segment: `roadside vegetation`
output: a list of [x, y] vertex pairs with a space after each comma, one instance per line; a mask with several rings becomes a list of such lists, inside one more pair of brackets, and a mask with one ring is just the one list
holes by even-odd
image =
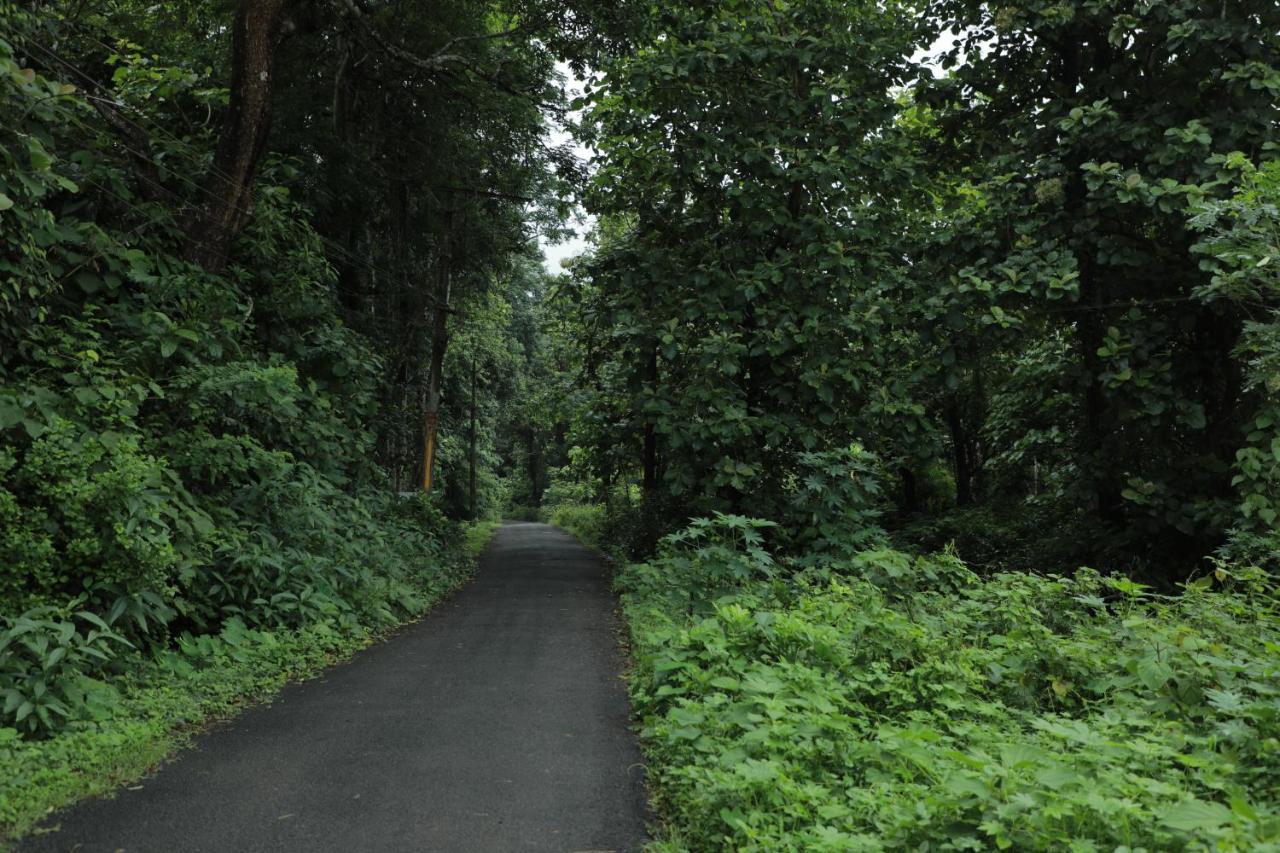
[[1280, 9], [1273, 3], [1122, 2], [725, 2], [644, 7], [633, 50], [606, 63], [582, 104], [584, 133], [599, 149], [587, 206], [598, 219], [592, 251], [570, 269], [549, 338], [564, 366], [563, 431], [541, 499], [544, 516], [616, 558], [635, 660], [631, 688], [661, 826], [654, 850], [1280, 850], [1280, 630], [1276, 578], [1280, 568], [1280, 139]]
[[1161, 595], [1126, 578], [1082, 569], [1067, 577], [1011, 571], [978, 576], [952, 554], [918, 557], [883, 547], [806, 565], [769, 555], [758, 521], [720, 515], [666, 539], [653, 561], [630, 566], [619, 577], [636, 660], [631, 687], [658, 807], [668, 823], [658, 849], [805, 850], [1268, 850], [1280, 844], [1280, 603], [1272, 580], [1256, 569], [1210, 571], [1175, 595]]

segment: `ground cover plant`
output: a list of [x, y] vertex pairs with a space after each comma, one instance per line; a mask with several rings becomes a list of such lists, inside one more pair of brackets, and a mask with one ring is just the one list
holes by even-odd
[[693, 8], [640, 3], [629, 49], [606, 59], [582, 98], [583, 134], [598, 150], [585, 205], [597, 218], [592, 248], [565, 275], [547, 342], [568, 373], [559, 396], [566, 428], [542, 498], [552, 520], [630, 563], [619, 577], [637, 661], [631, 684], [663, 828], [656, 849], [1005, 849], [1056, 850], [1277, 849], [1277, 616], [1280, 353], [1277, 161], [1280, 8], [1273, 3], [937, 0], [894, 2], [719, 0]]
[[1119, 576], [1083, 570], [1070, 577], [1012, 572], [978, 577], [951, 553], [917, 557], [889, 549], [868, 550], [798, 571], [767, 553], [759, 522], [722, 515], [665, 540], [654, 560], [629, 566], [618, 579], [630, 628], [635, 665], [631, 685], [655, 797], [667, 824], [654, 850], [1275, 850], [1280, 840], [1280, 597], [1260, 570], [1219, 567], [1170, 597]]

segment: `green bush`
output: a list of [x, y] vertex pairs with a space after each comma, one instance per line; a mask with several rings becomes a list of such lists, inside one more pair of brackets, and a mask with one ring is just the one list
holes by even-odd
[[516, 521], [537, 522], [543, 521], [545, 513], [541, 507], [536, 507], [513, 505], [503, 514], [504, 518]]
[[552, 508], [549, 522], [568, 531], [589, 547], [605, 551], [607, 544], [605, 534], [607, 517], [605, 507], [597, 504], [565, 504]]
[[795, 531], [791, 546], [798, 551], [820, 559], [828, 555], [846, 555], [883, 539], [885, 534], [875, 523], [880, 513], [876, 505], [880, 490], [874, 455], [855, 444], [840, 450], [801, 453], [798, 457], [800, 472], [789, 494], [789, 512], [784, 524], [787, 530]]
[[136, 435], [109, 436], [80, 428], [65, 418], [55, 415], [23, 452], [21, 462], [12, 451], [0, 451], [0, 560], [7, 568], [0, 580], [0, 599], [16, 609], [63, 600], [83, 592], [84, 577], [106, 587], [132, 589], [161, 589], [172, 583], [181, 559], [175, 548], [175, 514], [193, 512], [175, 487], [163, 462], [142, 452]]
[[[690, 589], [678, 537], [652, 563], [629, 566], [619, 578], [636, 654], [631, 686], [658, 806], [668, 825], [658, 849], [810, 850], [1088, 850], [1280, 850], [1280, 600], [1258, 571], [1220, 569], [1170, 598], [1133, 582], [1084, 570], [1071, 578], [1005, 572], [981, 580], [953, 557], [918, 558], [886, 549], [802, 570], [784, 564], [769, 578], [742, 576], [735, 589], [707, 589], [692, 614], [671, 604]], [[727, 577], [754, 545], [741, 548], [718, 568]]]
[[71, 722], [102, 719], [109, 715], [115, 694], [114, 690], [95, 676], [107, 669], [121, 649], [130, 647], [128, 641], [92, 612], [82, 611], [69, 615], [52, 607], [41, 607], [3, 621], [0, 638], [0, 724], [31, 734], [44, 734], [59, 730]]

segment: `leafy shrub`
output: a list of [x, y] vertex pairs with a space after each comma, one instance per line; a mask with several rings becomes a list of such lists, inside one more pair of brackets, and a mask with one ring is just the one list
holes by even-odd
[[[1004, 572], [981, 580], [951, 556], [922, 559], [884, 549], [786, 575], [795, 565], [782, 565], [771, 580], [744, 579], [731, 591], [706, 589], [692, 616], [671, 603], [688, 594], [687, 557], [673, 552], [625, 570], [619, 580], [636, 650], [632, 689], [657, 800], [670, 830], [658, 849], [819, 850], [929, 849], [933, 850], [1276, 849], [1280, 844], [1280, 655], [1280, 600], [1258, 571], [1222, 569], [1168, 598], [1129, 580], [1083, 571], [1070, 578]], [[717, 569], [723, 576], [748, 555], [741, 547]]]
[[1236, 452], [1236, 474], [1232, 482], [1240, 498], [1235, 528], [1225, 551], [1236, 560], [1253, 560], [1280, 572], [1280, 469], [1280, 345], [1280, 273], [1276, 261], [1280, 259], [1280, 164], [1270, 161], [1256, 167], [1238, 152], [1226, 156], [1224, 162], [1242, 170], [1243, 179], [1234, 197], [1228, 200], [1203, 200], [1194, 205], [1191, 225], [1204, 234], [1193, 250], [1202, 257], [1201, 266], [1212, 273], [1209, 283], [1198, 288], [1196, 295], [1207, 302], [1225, 301], [1248, 307], [1249, 319], [1234, 352], [1242, 364], [1246, 404], [1252, 407], [1245, 421], [1245, 444]]
[[789, 514], [785, 522], [786, 529], [794, 531], [794, 547], [799, 551], [816, 556], [851, 553], [885, 537], [875, 522], [880, 514], [876, 506], [880, 490], [874, 455], [855, 444], [843, 449], [821, 452], [806, 452], [799, 456], [800, 469], [794, 488], [790, 490]]
[[[169, 207], [130, 196], [135, 179], [107, 136], [84, 133], [83, 118], [93, 108], [65, 86], [17, 63], [12, 25], [37, 22], [9, 6], [0, 11], [0, 106], [18, 120], [0, 127], [0, 306], [0, 544], [1, 724], [13, 723], [25, 739], [98, 725], [110, 692], [97, 683], [121, 684], [149, 660], [232, 642], [237, 630], [277, 635], [324, 630], [355, 638], [418, 613], [456, 580], [465, 562], [461, 532], [433, 504], [391, 498], [372, 457], [371, 423], [385, 376], [368, 340], [342, 324], [333, 293], [334, 274], [306, 215], [271, 178], [285, 170], [269, 162], [255, 192], [254, 214], [224, 275], [211, 275], [182, 259], [183, 234]], [[157, 65], [152, 57], [136, 66], [125, 58], [116, 83], [131, 91], [163, 78], [184, 92], [197, 85], [194, 74]], [[81, 188], [114, 186], [106, 196]]]
[[182, 561], [175, 547], [178, 522], [205, 522], [176, 486], [163, 462], [142, 452], [137, 436], [88, 432], [55, 415], [24, 451], [21, 461], [10, 451], [0, 452], [0, 556], [7, 570], [0, 578], [0, 598], [15, 609], [72, 598], [94, 583], [131, 590], [160, 589], [171, 583]]
[[109, 713], [115, 691], [93, 676], [104, 671], [128, 641], [97, 616], [84, 610], [69, 616], [55, 607], [40, 607], [4, 621], [0, 633], [0, 722], [29, 734], [47, 735], [74, 721], [101, 719]]
[[771, 522], [717, 513], [713, 517], [694, 519], [687, 528], [661, 539], [653, 565], [661, 568], [662, 576], [659, 588], [648, 587], [649, 595], [664, 597], [669, 612], [691, 612], [705, 609], [718, 597], [735, 591], [752, 582], [772, 578], [776, 568], [774, 557], [765, 547], [763, 532], [777, 527]]
[[575, 447], [570, 450], [571, 463], [548, 470], [549, 484], [541, 496], [542, 506], [552, 507], [575, 504], [584, 505], [594, 502], [598, 496], [598, 488], [585, 462], [585, 452], [580, 448]]
[[550, 519], [552, 524], [563, 528], [590, 547], [600, 550], [605, 550], [605, 533], [606, 512], [603, 505], [593, 504], [565, 504], [552, 508]]
[[540, 507], [536, 507], [513, 505], [507, 509], [503, 516], [508, 519], [517, 521], [536, 522], [543, 521], [544, 512]]
[[[1131, 564], [1136, 574], [1141, 567], [1133, 563], [1133, 558], [1118, 547], [1116, 532], [1103, 527], [1089, 514], [1078, 508], [1067, 507], [1057, 502], [1026, 502], [1015, 506], [987, 505], [956, 508], [932, 516], [916, 518], [894, 530], [890, 538], [896, 547], [917, 552], [929, 552], [952, 549], [975, 570], [986, 573], [1034, 565], [1048, 571], [1069, 572], [1086, 562], [1090, 554], [1118, 565]], [[1057, 532], [1054, 536], [1044, 536], [1044, 530], [1051, 528]]]

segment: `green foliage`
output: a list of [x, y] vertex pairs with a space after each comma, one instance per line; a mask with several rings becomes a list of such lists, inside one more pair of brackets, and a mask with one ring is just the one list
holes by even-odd
[[694, 519], [689, 526], [666, 537], [661, 541], [653, 564], [669, 579], [665, 588], [680, 599], [671, 601], [670, 612], [691, 611], [704, 607], [722, 595], [751, 582], [771, 578], [776, 572], [775, 560], [765, 546], [764, 532], [777, 527], [771, 522], [717, 513], [714, 517]]
[[790, 492], [784, 521], [786, 527], [794, 532], [794, 547], [802, 551], [823, 555], [858, 551], [884, 535], [874, 523], [879, 514], [880, 475], [875, 457], [856, 444], [842, 450], [804, 453], [798, 457], [799, 468], [795, 486]]
[[471, 559], [476, 559], [484, 549], [501, 524], [496, 521], [484, 521], [468, 525], [465, 529], [463, 551]]
[[15, 618], [5, 620], [0, 637], [0, 722], [22, 732], [39, 734], [57, 731], [71, 722], [102, 719], [109, 714], [116, 691], [93, 676], [102, 674], [129, 643], [102, 619], [87, 610], [68, 615], [51, 606], [31, 610]]
[[550, 523], [565, 529], [589, 547], [606, 552], [612, 551], [606, 537], [606, 510], [602, 505], [588, 504], [563, 504], [553, 508], [550, 512]]
[[539, 507], [534, 507], [518, 505], [512, 505], [503, 514], [504, 518], [517, 521], [536, 522], [540, 522], [544, 520], [544, 511]]
[[189, 504], [182, 501], [163, 463], [142, 454], [136, 436], [117, 436], [105, 445], [100, 435], [86, 435], [68, 420], [56, 416], [27, 449], [19, 466], [12, 453], [0, 458], [0, 516], [5, 522], [0, 535], [0, 557], [9, 568], [0, 584], [0, 598], [19, 609], [77, 594], [81, 579], [89, 575], [97, 585], [112, 589], [159, 590], [169, 586], [181, 561], [174, 547], [174, 514], [184, 511], [194, 516]]
[[1242, 162], [1246, 177], [1231, 200], [1202, 202], [1191, 224], [1204, 232], [1204, 238], [1194, 247], [1213, 276], [1199, 294], [1207, 301], [1223, 301], [1252, 311], [1236, 346], [1236, 355], [1243, 365], [1245, 391], [1249, 392], [1251, 408], [1244, 424], [1245, 443], [1236, 453], [1233, 483], [1240, 497], [1238, 525], [1228, 551], [1238, 558], [1253, 560], [1277, 570], [1280, 545], [1280, 457], [1280, 347], [1280, 203], [1280, 164], [1272, 162], [1255, 169], [1240, 155], [1232, 155], [1238, 163]]
[[[1192, 0], [1164, 0], [1147, 4], [1030, 2], [1007, 7], [964, 0], [941, 0], [927, 5], [935, 24], [956, 34], [934, 57], [942, 72], [924, 75], [915, 95], [924, 151], [941, 155], [929, 183], [937, 206], [922, 212], [915, 296], [928, 311], [920, 340], [944, 367], [916, 393], [933, 393], [950, 434], [960, 504], [992, 498], [1005, 513], [1023, 509], [1005, 498], [1010, 490], [1069, 514], [1082, 506], [1094, 515], [1099, 552], [1115, 565], [1141, 561], [1167, 582], [1185, 574], [1242, 519], [1232, 505], [1231, 470], [1256, 405], [1243, 382], [1241, 342], [1257, 308], [1268, 314], [1274, 301], [1235, 303], [1193, 246], [1207, 214], [1244, 189], [1255, 166], [1274, 160], [1276, 101], [1271, 94], [1280, 60], [1276, 8], [1247, 5], [1213, 11]], [[1161, 96], [1144, 85], [1159, 78]]]
[[922, 34], [904, 4], [792, 3], [726, 0], [697, 7], [650, 5], [643, 46], [609, 66], [587, 114], [589, 131], [605, 155], [587, 202], [607, 226], [594, 257], [575, 271], [574, 293], [583, 314], [584, 383], [598, 389], [583, 416], [581, 447], [597, 447], [597, 468], [614, 471], [626, 450], [633, 467], [638, 435], [647, 427], [661, 446], [663, 491], [696, 511], [761, 512], [781, 518], [790, 481], [809, 476], [802, 455], [841, 445], [871, 421], [869, 395], [891, 352], [871, 344], [885, 334], [886, 296], [895, 272], [880, 235], [900, 230], [899, 209], [875, 200], [896, 193], [909, 168], [901, 135], [895, 130], [893, 88], [907, 81], [906, 57]]
[[879, 459], [880, 524], [956, 527], [962, 553], [985, 565], [1027, 563], [1069, 569], [1082, 560], [1140, 574], [1171, 588], [1229, 541], [1229, 553], [1267, 564], [1278, 505], [1274, 487], [1275, 309], [1275, 169], [1280, 17], [1267, 3], [1210, 9], [1196, 0], [1068, 3], [1045, 0], [1009, 6], [966, 0], [897, 3], [725, 0], [689, 9], [643, 4], [633, 45], [604, 64], [586, 95], [583, 134], [601, 154], [586, 203], [599, 220], [593, 252], [571, 269], [561, 293], [568, 348], [567, 443], [588, 457], [572, 481], [596, 487], [573, 500], [599, 500], [620, 481], [645, 483], [646, 506], [662, 508], [661, 530], [713, 511], [761, 514], [780, 522], [810, 551], [813, 507], [799, 507], [812, 455], [856, 441]]
[[[1269, 849], [1279, 843], [1280, 739], [1277, 680], [1280, 602], [1258, 570], [1221, 568], [1170, 599], [1126, 579], [1082, 570], [1072, 578], [1006, 572], [981, 581], [952, 557], [919, 558], [883, 549], [796, 573], [785, 582], [744, 578], [735, 586], [698, 587], [693, 614], [670, 603], [690, 593], [687, 555], [669, 550], [651, 563], [629, 566], [620, 578], [637, 663], [631, 682], [654, 791], [668, 831], [654, 849], [816, 850], [961, 849]], [[740, 538], [736, 551], [715, 553], [724, 563], [704, 569], [727, 580], [742, 561], [760, 562], [757, 545]]]
[[[114, 686], [154, 655], [194, 655], [238, 625], [249, 631], [302, 631], [318, 626], [353, 637], [404, 621], [454, 583], [463, 550], [462, 534], [435, 504], [394, 497], [373, 460], [381, 365], [372, 340], [343, 325], [325, 243], [283, 183], [298, 176], [289, 163], [270, 157], [254, 198], [253, 211], [226, 275], [213, 276], [182, 259], [183, 234], [157, 180], [183, 183], [176, 169], [138, 178], [137, 138], [123, 151], [78, 88], [29, 67], [59, 20], [37, 21], [7, 5], [0, 7], [0, 106], [17, 119], [0, 130], [0, 252], [5, 312], [0, 324], [0, 593], [0, 725], [13, 725], [27, 738], [90, 729], [115, 712]], [[218, 102], [203, 86], [212, 69], [197, 74], [131, 49], [107, 60], [131, 120], [178, 164], [202, 157], [208, 137], [181, 139], [157, 126], [173, 101]], [[69, 40], [92, 56], [100, 42]]]

